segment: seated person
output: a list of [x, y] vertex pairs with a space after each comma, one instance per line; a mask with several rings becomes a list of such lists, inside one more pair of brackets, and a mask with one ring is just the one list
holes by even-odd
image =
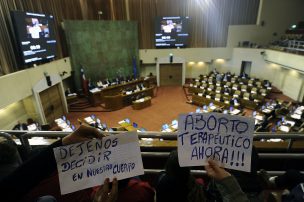
[[160, 173], [157, 184], [156, 189], [156, 202], [163, 202], [161, 201], [168, 202], [166, 201], [183, 202], [189, 201], [198, 202], [205, 201], [205, 195], [202, 184], [193, 177], [190, 173], [190, 167], [180, 167], [178, 162], [178, 158], [177, 151], [175, 150], [170, 153], [170, 154], [166, 163], [165, 167], [165, 171]]
[[265, 170], [261, 170], [260, 173], [260, 178], [263, 183], [265, 189], [286, 189], [289, 191], [282, 194], [282, 201], [288, 201], [292, 202], [303, 201], [304, 193], [303, 189], [300, 187], [303, 187], [304, 183], [304, 174], [303, 174], [297, 170], [291, 169], [286, 171], [283, 175], [270, 177], [268, 174]]
[[[117, 183], [118, 184], [117, 189], [117, 194], [115, 202], [154, 202], [154, 196], [155, 192], [153, 188], [149, 185], [149, 183], [141, 181], [139, 178], [129, 178], [122, 180], [118, 182], [113, 180], [113, 184]], [[99, 192], [103, 189], [105, 188], [103, 187], [108, 185], [104, 184], [103, 186], [94, 187], [93, 190], [92, 195], [96, 197], [100, 196]], [[107, 188], [107, 193], [109, 192], [109, 188]], [[98, 202], [103, 202], [103, 200], [102, 200]]]
[[235, 106], [239, 106], [239, 102], [240, 103], [238, 99], [239, 98], [235, 98], [235, 97], [230, 100], [230, 105]]
[[[202, 180], [197, 180], [192, 176], [190, 172], [190, 168], [186, 167], [180, 167], [178, 162], [177, 151], [172, 151], [169, 156], [166, 165], [165, 171], [160, 173], [156, 187], [156, 202], [168, 201], [181, 202], [200, 202], [209, 201], [209, 194], [205, 192]], [[212, 160], [208, 160], [209, 165], [204, 166], [208, 176], [212, 177], [215, 181], [215, 184], [218, 188], [220, 197], [225, 198], [225, 202], [226, 201], [244, 202], [249, 201], [246, 195], [242, 191], [234, 177], [229, 173], [223, 169], [219, 167], [216, 161]]]
[[[1, 197], [1, 201], [25, 201], [21, 199], [43, 180], [51, 176], [55, 172], [57, 168], [57, 164], [53, 152], [53, 148], [64, 145], [72, 144], [88, 140], [93, 137], [98, 138], [102, 138], [103, 136], [97, 129], [90, 127], [86, 127], [82, 125], [76, 131], [60, 140], [57, 141], [43, 150], [41, 152], [25, 162], [9, 175], [3, 178], [0, 182], [0, 189], [2, 192]], [[14, 190], [14, 194], [12, 194], [12, 190]], [[59, 192], [59, 187], [57, 187], [57, 188]], [[58, 180], [58, 176], [56, 179]]]
[[224, 90], [224, 94], [226, 95], [230, 95], [231, 93], [231, 89], [227, 87], [225, 87]]
[[22, 164], [21, 159], [18, 151], [17, 146], [12, 140], [9, 140], [0, 136], [0, 180], [12, 172], [19, 166]]
[[106, 80], [103, 81], [104, 86], [105, 85], [109, 85], [111, 83], [107, 77]]
[[14, 130], [27, 130], [27, 125], [24, 123], [20, 123], [20, 121], [18, 121], [16, 125], [11, 129]]
[[249, 75], [244, 72], [242, 72], [239, 77], [243, 79], [245, 79], [250, 78], [247, 76]]

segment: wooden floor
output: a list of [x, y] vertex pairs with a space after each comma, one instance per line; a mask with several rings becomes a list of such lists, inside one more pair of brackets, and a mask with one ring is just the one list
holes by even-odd
[[[111, 112], [103, 112], [100, 107], [96, 107], [94, 112], [94, 107], [90, 108], [89, 112], [70, 112], [67, 116], [70, 121], [77, 126], [79, 125], [77, 121], [78, 118], [82, 119], [94, 113], [103, 123], [107, 123], [108, 127], [114, 127], [118, 126], [118, 122], [126, 118], [128, 118], [133, 122], [137, 123], [139, 127], [142, 127], [149, 131], [160, 131], [162, 125], [166, 123], [171, 123], [172, 120], [177, 119], [179, 114], [183, 113], [194, 112], [197, 106], [186, 103], [187, 100], [184, 92], [182, 86], [168, 86], [166, 87], [160, 87], [158, 88], [156, 97], [152, 99], [152, 104], [151, 106], [141, 110], [133, 110], [131, 106], [126, 107], [120, 110]], [[293, 100], [288, 97], [282, 94], [272, 94], [271, 97], [280, 99], [288, 101]], [[246, 114], [247, 115], [251, 114], [252, 110], [245, 110]]]
[[182, 86], [170, 86], [166, 87], [162, 87], [158, 88], [156, 97], [152, 99], [152, 104], [151, 106], [141, 110], [133, 110], [131, 106], [126, 107], [120, 110], [111, 112], [100, 112], [100, 108], [98, 106], [99, 111], [93, 112], [72, 112], [67, 115], [68, 119], [74, 124], [78, 127], [77, 119], [86, 117], [92, 114], [94, 114], [104, 122], [110, 127], [118, 126], [118, 122], [123, 119], [128, 118], [133, 122], [137, 123], [139, 127], [142, 127], [149, 131], [160, 131], [162, 125], [166, 123], [171, 123], [172, 120], [177, 119], [179, 114], [183, 113], [194, 112], [197, 107], [193, 105], [186, 103], [186, 98]]

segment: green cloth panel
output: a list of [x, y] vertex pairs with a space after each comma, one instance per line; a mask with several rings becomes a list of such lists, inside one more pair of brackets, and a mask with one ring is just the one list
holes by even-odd
[[69, 21], [64, 21], [64, 25], [65, 33], [68, 45], [72, 68], [74, 71], [74, 77], [76, 88], [81, 89], [80, 69], [83, 65], [86, 77], [87, 78], [94, 82], [108, 78], [111, 79], [117, 76], [124, 76], [133, 75], [133, 66], [132, 57], [136, 56], [137, 68], [139, 67], [138, 33], [138, 23], [133, 21]]

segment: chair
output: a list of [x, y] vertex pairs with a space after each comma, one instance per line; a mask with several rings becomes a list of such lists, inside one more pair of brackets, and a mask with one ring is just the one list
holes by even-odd
[[206, 90], [210, 91], [213, 91], [214, 89], [214, 85], [209, 85], [208, 89]]
[[225, 87], [231, 87], [232, 83], [231, 82], [227, 82], [224, 86]]
[[241, 96], [241, 91], [237, 90], [234, 92], [234, 93], [233, 97], [240, 98]]
[[215, 96], [215, 100], [219, 102], [221, 102], [221, 94], [216, 94]]
[[208, 82], [210, 85], [214, 84], [214, 81], [213, 77], [210, 77], [208, 80]]
[[222, 87], [217, 87], [215, 92], [217, 93], [221, 93], [222, 91]]
[[261, 82], [262, 81], [258, 81], [255, 83], [258, 88], [261, 88], [262, 87]]
[[233, 84], [232, 89], [236, 91], [237, 89], [238, 91], [238, 84]]
[[265, 89], [260, 89], [259, 92], [261, 95], [265, 97], [266, 95], [267, 90]]
[[248, 86], [253, 86], [253, 82], [254, 84], [253, 80], [249, 80], [248, 82]]
[[254, 86], [251, 90], [252, 95], [253, 94], [257, 94], [257, 88], [255, 87]]
[[243, 99], [248, 100], [250, 100], [250, 95], [248, 92], [244, 93], [243, 98]]
[[242, 93], [243, 92], [247, 92], [247, 86], [246, 85], [242, 85], [241, 88]]

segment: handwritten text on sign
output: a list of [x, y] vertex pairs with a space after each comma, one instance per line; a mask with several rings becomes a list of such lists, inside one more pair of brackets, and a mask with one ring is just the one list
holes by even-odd
[[190, 166], [197, 166], [206, 165], [208, 158], [213, 158], [218, 160], [227, 168], [236, 169], [234, 170], [250, 171], [252, 146], [253, 142], [254, 119], [241, 116], [234, 116], [218, 113], [195, 113], [193, 114], [186, 114], [180, 115], [178, 123], [178, 149], [179, 163], [181, 167]]
[[117, 177], [118, 180], [140, 175], [144, 174], [143, 166], [137, 133], [125, 133], [106, 137], [101, 140], [97, 139], [92, 140], [71, 145], [54, 148], [54, 152], [57, 163], [60, 184], [61, 194], [65, 194], [91, 187], [103, 184], [104, 180], [107, 178], [113, 179], [113, 177]]

